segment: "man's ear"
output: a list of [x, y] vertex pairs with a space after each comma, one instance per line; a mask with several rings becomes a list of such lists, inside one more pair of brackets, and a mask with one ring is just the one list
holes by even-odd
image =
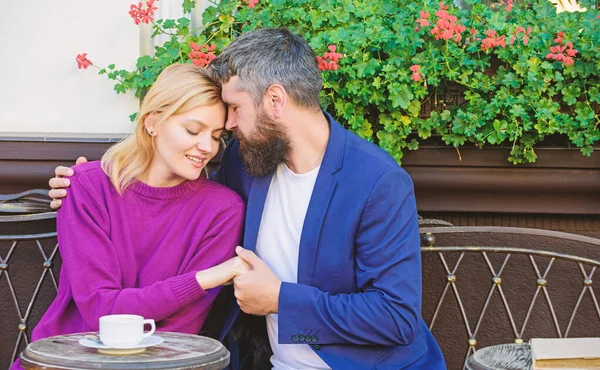
[[272, 84], [267, 90], [264, 97], [264, 105], [268, 112], [276, 119], [281, 118], [286, 107], [289, 103], [289, 98], [286, 91], [284, 87], [278, 84]]
[[146, 129], [146, 130], [150, 136], [156, 136], [156, 132], [157, 112], [152, 112], [147, 115], [146, 116], [144, 120], [144, 125]]

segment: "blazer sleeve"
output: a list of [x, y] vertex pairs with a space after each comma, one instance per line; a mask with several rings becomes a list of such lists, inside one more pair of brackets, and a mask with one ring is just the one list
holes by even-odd
[[292, 336], [300, 334], [313, 336], [318, 344], [399, 345], [411, 344], [417, 333], [421, 307], [421, 267], [418, 219], [412, 181], [406, 172], [399, 168], [392, 168], [382, 173], [371, 190], [360, 221], [355, 240], [355, 264], [358, 292], [351, 294], [330, 294], [311, 286], [284, 282], [281, 287], [279, 302], [279, 344], [293, 343]]
[[69, 193], [57, 215], [57, 227], [59, 247], [63, 262], [61, 274], [67, 274], [74, 301], [87, 325], [92, 328], [98, 328], [98, 318], [104, 315], [121, 313], [138, 314], [159, 321], [174, 314], [183, 307], [206, 294], [195, 278], [196, 271], [192, 271], [160, 281], [143, 288], [124, 288], [121, 284], [121, 265], [117, 259], [115, 248], [110, 238], [110, 227], [108, 213], [102, 195], [95, 192], [93, 183], [83, 173], [72, 178]]

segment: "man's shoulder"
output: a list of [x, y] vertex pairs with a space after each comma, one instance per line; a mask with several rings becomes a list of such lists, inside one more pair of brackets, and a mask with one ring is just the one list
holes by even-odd
[[344, 166], [358, 166], [363, 171], [368, 173], [372, 176], [378, 176], [385, 172], [391, 172], [400, 174], [409, 177], [409, 175], [404, 171], [393, 157], [380, 147], [373, 143], [366, 140], [347, 130], [346, 131], [347, 138], [346, 143], [346, 151], [344, 161]]

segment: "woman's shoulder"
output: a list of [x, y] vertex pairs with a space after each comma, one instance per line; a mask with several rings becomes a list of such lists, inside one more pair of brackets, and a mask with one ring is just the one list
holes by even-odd
[[104, 188], [105, 186], [110, 185], [110, 180], [103, 170], [100, 161], [93, 161], [82, 164], [73, 166], [74, 175], [70, 178], [71, 182], [71, 187], [83, 187], [87, 189], [93, 188], [98, 189]]
[[92, 161], [77, 165], [71, 167], [74, 172], [74, 178], [81, 177], [97, 177], [101, 175], [106, 176], [103, 171], [101, 165], [101, 161]]

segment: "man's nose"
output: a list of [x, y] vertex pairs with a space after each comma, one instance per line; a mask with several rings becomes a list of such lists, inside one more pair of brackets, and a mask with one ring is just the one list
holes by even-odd
[[232, 118], [228, 118], [225, 124], [225, 126], [226, 130], [230, 131], [234, 128], [238, 126]]

